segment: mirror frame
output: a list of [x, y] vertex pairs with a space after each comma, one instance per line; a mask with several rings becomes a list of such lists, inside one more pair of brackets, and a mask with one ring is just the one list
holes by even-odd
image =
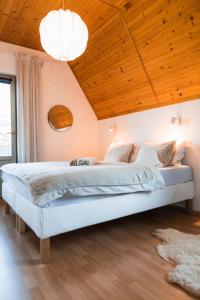
[[[50, 126], [54, 131], [59, 132], [65, 132], [69, 130], [73, 125], [73, 116], [71, 112], [68, 107], [65, 107], [67, 106], [60, 104], [62, 105], [58, 104], [60, 105], [55, 105], [49, 109], [47, 118], [48, 120], [48, 122]], [[53, 113], [54, 110], [58, 110], [58, 111], [62, 109], [67, 110], [67, 113], [70, 114], [71, 121], [71, 125], [70, 125], [66, 127], [60, 128], [56, 128], [53, 123], [51, 119], [53, 117], [51, 116], [50, 118], [50, 114], [54, 114]], [[56, 114], [59, 115], [59, 113]]]

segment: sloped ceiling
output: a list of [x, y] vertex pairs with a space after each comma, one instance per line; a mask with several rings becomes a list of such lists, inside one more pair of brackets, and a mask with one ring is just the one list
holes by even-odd
[[[98, 118], [102, 119], [155, 107], [172, 104], [200, 97], [200, 0], [67, 0], [64, 6], [80, 14], [88, 26], [90, 36], [87, 50], [81, 57], [70, 63], [72, 69]], [[48, 11], [62, 7], [62, 1], [30, 0], [0, 0], [0, 40], [35, 49], [41, 50], [38, 29], [40, 21]]]

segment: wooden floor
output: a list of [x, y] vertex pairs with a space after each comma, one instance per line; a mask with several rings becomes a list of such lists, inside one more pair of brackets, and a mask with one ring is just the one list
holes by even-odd
[[146, 299], [150, 300], [189, 299], [194, 299], [177, 287], [168, 283], [164, 278], [172, 266], [158, 257], [155, 251], [155, 247], [159, 242], [150, 235], [154, 229], [171, 227], [192, 233], [199, 233], [200, 227], [200, 217], [192, 216], [166, 208], [136, 215], [59, 236], [52, 239], [52, 262], [48, 265], [40, 265], [39, 246], [39, 240], [30, 230], [21, 236], [14, 230], [15, 222], [14, 215], [5, 215], [0, 207], [0, 300], [44, 299], [53, 300], [85, 299], [89, 300], [104, 299], [128, 299], [135, 300]]

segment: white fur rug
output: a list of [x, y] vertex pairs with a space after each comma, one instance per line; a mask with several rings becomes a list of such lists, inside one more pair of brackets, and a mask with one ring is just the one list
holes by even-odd
[[157, 238], [161, 240], [163, 244], [157, 246], [157, 252], [162, 258], [175, 264], [175, 268], [170, 271], [167, 277], [168, 281], [172, 283], [176, 283], [183, 288], [188, 292], [196, 297], [200, 297], [200, 235], [186, 234], [174, 229], [158, 229], [152, 234]]

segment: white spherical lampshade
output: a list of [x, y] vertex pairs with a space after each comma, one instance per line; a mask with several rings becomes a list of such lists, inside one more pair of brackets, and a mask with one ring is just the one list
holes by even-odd
[[68, 10], [59, 9], [59, 10], [50, 11], [41, 21], [39, 30], [40, 34], [41, 43], [43, 48], [49, 55], [58, 60], [67, 61], [71, 61], [80, 56], [85, 50], [87, 46], [88, 36], [88, 30], [86, 25], [78, 14], [75, 13]]

